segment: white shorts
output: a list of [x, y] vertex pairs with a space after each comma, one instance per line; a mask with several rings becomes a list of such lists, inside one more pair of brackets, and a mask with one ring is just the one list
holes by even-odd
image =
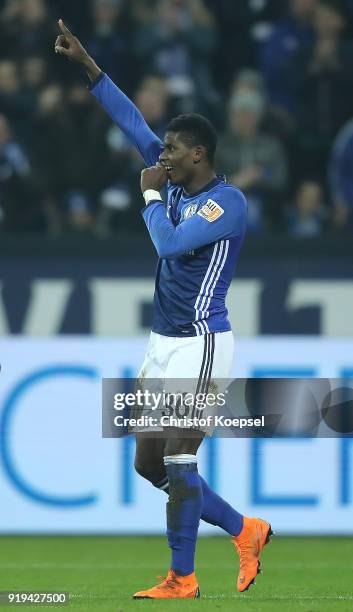
[[232, 331], [227, 331], [185, 338], [177, 337], [170, 337], [151, 332], [150, 339], [142, 366], [138, 378], [168, 379], [181, 378], [196, 378], [208, 376], [217, 379], [226, 379], [230, 377], [234, 356], [234, 339]]
[[[184, 338], [165, 336], [152, 332], [142, 366], [138, 376], [139, 384], [151, 391], [158, 391], [162, 389], [168, 393], [178, 393], [186, 392], [195, 394], [221, 391], [221, 386], [230, 379], [234, 356], [234, 338], [232, 332], [228, 331]], [[210, 434], [213, 428], [199, 426], [200, 430]], [[195, 429], [190, 424], [180, 427]], [[133, 431], [147, 431], [144, 427]], [[144, 410], [144, 415], [151, 414], [148, 410]], [[163, 431], [163, 429], [155, 429], [155, 431]], [[149, 385], [146, 380], [150, 379]], [[195, 416], [195, 409], [192, 415]]]

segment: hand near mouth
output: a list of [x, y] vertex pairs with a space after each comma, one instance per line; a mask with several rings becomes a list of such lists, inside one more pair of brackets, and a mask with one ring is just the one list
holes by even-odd
[[158, 162], [155, 166], [142, 170], [141, 175], [141, 189], [142, 193], [149, 189], [157, 191], [160, 191], [165, 184], [167, 183], [168, 179], [168, 175], [167, 170], [165, 166]]

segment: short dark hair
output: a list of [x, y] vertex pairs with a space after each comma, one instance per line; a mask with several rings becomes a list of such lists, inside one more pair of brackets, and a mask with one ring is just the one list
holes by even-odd
[[166, 129], [167, 132], [176, 132], [181, 133], [181, 140], [190, 148], [201, 145], [206, 148], [207, 158], [210, 164], [213, 164], [217, 143], [217, 134], [211, 122], [205, 117], [199, 114], [193, 113], [186, 114], [182, 114], [172, 119]]

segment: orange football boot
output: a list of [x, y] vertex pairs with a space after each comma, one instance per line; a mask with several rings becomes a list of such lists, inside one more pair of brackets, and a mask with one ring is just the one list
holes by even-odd
[[133, 597], [135, 599], [144, 599], [148, 598], [153, 599], [170, 599], [174, 598], [179, 599], [187, 599], [198, 598], [200, 597], [200, 593], [196, 577], [194, 572], [186, 576], [178, 576], [173, 570], [169, 570], [166, 578], [161, 578], [161, 583], [147, 590], [135, 593]]
[[260, 558], [260, 554], [266, 544], [270, 542], [270, 538], [273, 534], [271, 526], [268, 522], [258, 518], [250, 518], [244, 517], [243, 528], [239, 535], [231, 539], [238, 552], [240, 560], [240, 569], [237, 582], [237, 587], [239, 592], [247, 591], [251, 584], [255, 584], [256, 575], [261, 572]]

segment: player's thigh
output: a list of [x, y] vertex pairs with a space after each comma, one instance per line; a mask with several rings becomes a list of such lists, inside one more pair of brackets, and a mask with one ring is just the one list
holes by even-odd
[[198, 449], [201, 444], [205, 434], [201, 431], [184, 430], [179, 428], [170, 428], [169, 437], [165, 440], [164, 451], [164, 456], [170, 456], [184, 454], [196, 455]]
[[165, 474], [165, 469], [163, 459], [164, 455], [165, 439], [161, 437], [148, 437], [143, 433], [136, 433], [135, 469], [143, 476], [153, 482], [157, 482], [163, 478]]
[[[150, 403], [152, 394], [158, 397], [163, 393], [165, 372], [165, 368], [168, 361], [170, 352], [169, 339], [153, 332], [151, 332], [143, 363], [137, 376], [135, 390], [142, 394], [142, 404], [140, 403], [131, 409], [130, 414], [131, 423], [143, 420], [137, 425], [129, 425], [129, 431], [135, 433], [158, 432], [163, 433], [163, 427], [153, 426], [148, 424], [148, 418], [154, 418], [159, 414]], [[137, 441], [137, 446], [135, 466], [140, 474], [142, 467], [150, 463], [148, 452], [151, 451], [151, 457], [153, 457], [153, 462], [156, 464], [154, 443], [141, 438], [141, 442]]]

